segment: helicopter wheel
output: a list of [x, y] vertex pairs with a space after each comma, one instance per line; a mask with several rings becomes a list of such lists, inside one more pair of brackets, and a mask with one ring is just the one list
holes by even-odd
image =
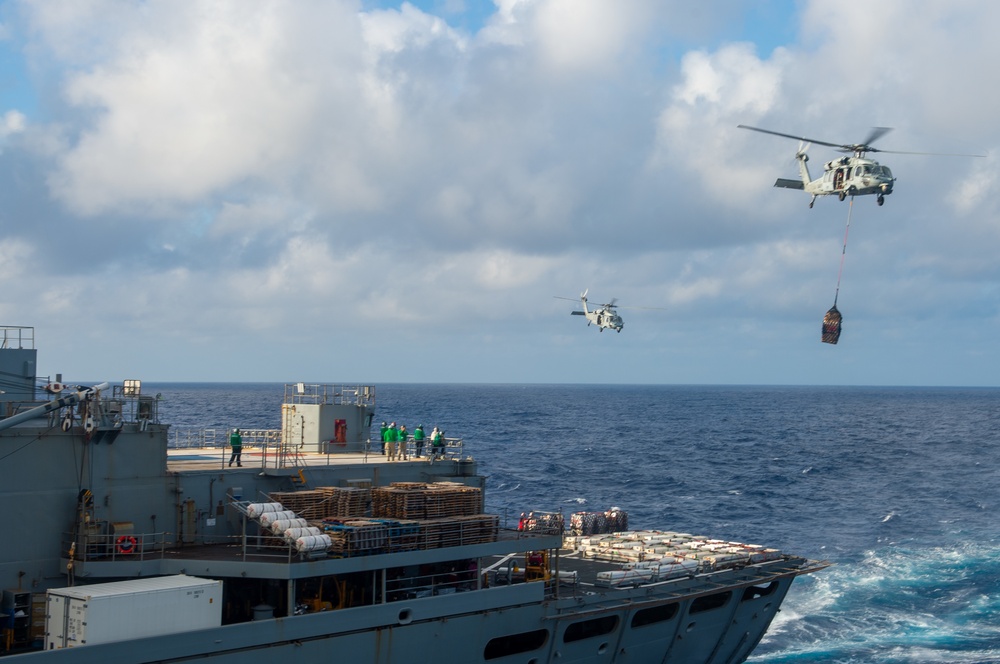
[[846, 192], [842, 191], [839, 194], [839, 199], [840, 201], [844, 201], [846, 198]]
[[809, 206], [809, 207], [811, 210], [814, 206], [814, 202], [816, 201], [812, 200], [814, 201], [810, 201]]
[[877, 198], [877, 203], [878, 207], [883, 205], [885, 201], [884, 196], [880, 195]]

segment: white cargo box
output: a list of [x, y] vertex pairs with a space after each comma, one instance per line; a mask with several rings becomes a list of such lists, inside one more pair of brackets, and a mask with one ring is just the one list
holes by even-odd
[[177, 575], [47, 590], [47, 601], [45, 649], [57, 649], [169, 634], [221, 626], [223, 581]]

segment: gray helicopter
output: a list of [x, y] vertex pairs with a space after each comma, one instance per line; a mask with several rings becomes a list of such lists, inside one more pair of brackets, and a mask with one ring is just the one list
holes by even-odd
[[[915, 152], [884, 150], [872, 147], [871, 143], [888, 133], [892, 128], [875, 126], [863, 142], [854, 144], [837, 144], [740, 124], [739, 128], [800, 140], [800, 145], [795, 157], [799, 164], [800, 180], [778, 178], [774, 187], [803, 190], [812, 196], [808, 207], [813, 208], [817, 196], [837, 195], [841, 201], [850, 196], [873, 194], [879, 207], [884, 204], [884, 197], [892, 193], [895, 179], [889, 167], [864, 157], [868, 152], [882, 152], [896, 154], [984, 157], [985, 155]], [[807, 166], [808, 156], [806, 152], [811, 143], [832, 147], [842, 152], [854, 154], [825, 162], [823, 175], [813, 180]]]
[[[571, 315], [585, 316], [589, 325], [594, 324], [598, 326], [600, 333], [605, 329], [612, 329], [620, 333], [623, 327], [623, 320], [617, 312], [617, 298], [613, 298], [609, 303], [601, 304], [594, 309], [588, 309], [588, 301], [587, 296], [589, 288], [580, 295], [583, 311], [572, 311]], [[657, 309], [652, 307], [622, 307], [633, 309]], [[574, 301], [576, 299], [558, 296], [553, 296], [559, 299]]]

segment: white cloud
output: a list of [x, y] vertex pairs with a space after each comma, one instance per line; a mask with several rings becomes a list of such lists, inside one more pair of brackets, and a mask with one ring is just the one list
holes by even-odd
[[[980, 152], [1000, 142], [992, 111], [1000, 100], [992, 3], [849, 3], [846, 12], [870, 17], [858, 24], [818, 2], [803, 3], [786, 45], [742, 29], [745, 5], [727, 0], [702, 5], [646, 0], [498, 0], [482, 31], [470, 35], [409, 4], [367, 12], [354, 0], [142, 2], [54, 2], [19, 4], [15, 28], [23, 34], [41, 109], [30, 120], [12, 110], [0, 120], [7, 207], [0, 217], [0, 270], [9, 282], [4, 311], [28, 311], [29, 293], [44, 292], [40, 325], [75, 321], [97, 335], [154, 335], [170, 346], [196, 311], [198, 344], [232, 353], [293, 328], [325, 349], [336, 341], [380, 364], [404, 332], [407, 344], [471, 373], [475, 360], [451, 359], [457, 348], [557, 340], [547, 367], [531, 367], [535, 378], [557, 380], [568, 333], [585, 332], [552, 295], [571, 296], [589, 287], [596, 298], [619, 297], [624, 305], [668, 308], [670, 342], [650, 322], [660, 314], [631, 316], [622, 342], [697, 349], [723, 374], [752, 353], [727, 356], [731, 330], [741, 329], [743, 348], [783, 344], [772, 321], [808, 328], [810, 340], [834, 290], [847, 205], [825, 199], [809, 210], [806, 195], [771, 187], [776, 177], [795, 177], [795, 141], [737, 130], [741, 123], [837, 142], [859, 140], [873, 124], [897, 127], [877, 144], [888, 150]], [[853, 325], [863, 314], [870, 329], [911, 316], [909, 304], [954, 313], [964, 301], [983, 321], [996, 316], [997, 164], [884, 154], [899, 179], [884, 208], [862, 198], [855, 203], [844, 294]], [[823, 145], [811, 146], [813, 169], [838, 153]], [[32, 282], [24, 258], [54, 271]]]

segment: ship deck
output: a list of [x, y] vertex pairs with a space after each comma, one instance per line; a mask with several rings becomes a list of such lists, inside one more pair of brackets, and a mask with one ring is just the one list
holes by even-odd
[[178, 472], [189, 471], [221, 470], [228, 472], [244, 472], [252, 470], [263, 471], [285, 470], [292, 472], [300, 468], [331, 466], [354, 466], [361, 465], [426, 467], [444, 463], [450, 464], [460, 461], [453, 453], [435, 461], [426, 455], [420, 457], [412, 457], [404, 461], [390, 460], [385, 456], [377, 452], [342, 452], [327, 454], [311, 452], [298, 452], [292, 457], [284, 460], [284, 466], [279, 465], [279, 460], [274, 453], [253, 448], [249, 449], [245, 447], [242, 452], [242, 467], [228, 465], [230, 450], [226, 448], [201, 447], [203, 448], [169, 448], [167, 454], [167, 470]]

